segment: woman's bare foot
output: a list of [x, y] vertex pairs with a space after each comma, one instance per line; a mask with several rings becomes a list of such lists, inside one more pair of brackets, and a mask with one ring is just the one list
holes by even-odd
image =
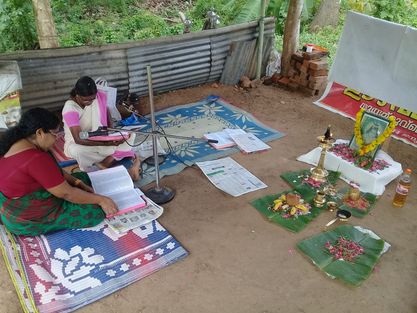
[[110, 167], [114, 161], [114, 158], [112, 156], [108, 156], [100, 162], [95, 163], [94, 165], [95, 165], [100, 169], [105, 169]]
[[134, 160], [133, 164], [129, 170], [128, 169], [129, 174], [131, 177], [133, 181], [135, 181], [139, 180], [140, 176], [141, 167], [140, 169], [141, 162], [137, 156]]

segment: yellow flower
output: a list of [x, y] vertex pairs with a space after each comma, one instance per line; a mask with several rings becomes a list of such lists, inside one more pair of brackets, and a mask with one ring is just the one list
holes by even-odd
[[354, 133], [356, 142], [359, 148], [357, 152], [361, 155], [365, 154], [376, 149], [380, 145], [391, 135], [394, 130], [396, 126], [396, 121], [394, 116], [390, 116], [388, 119], [390, 122], [388, 126], [380, 136], [373, 141], [367, 145], [364, 145], [361, 130], [361, 122], [363, 115], [365, 111], [361, 108], [356, 115], [356, 119], [354, 129]]

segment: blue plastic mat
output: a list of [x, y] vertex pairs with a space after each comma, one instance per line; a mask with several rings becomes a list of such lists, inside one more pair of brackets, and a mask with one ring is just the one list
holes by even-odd
[[[252, 133], [265, 142], [280, 138], [284, 136], [284, 134], [263, 124], [249, 113], [230, 104], [217, 96], [211, 96], [199, 102], [190, 104], [177, 106], [157, 112], [155, 117], [159, 130], [171, 135], [202, 137], [205, 133], [220, 131], [226, 128], [240, 128], [248, 132]], [[171, 152], [164, 163], [160, 165], [160, 177], [176, 174], [185, 168], [197, 162], [217, 159], [240, 151], [236, 148], [231, 148], [223, 150], [216, 150], [208, 144], [204, 142], [168, 138], [171, 148]], [[141, 187], [155, 180], [155, 174], [154, 167], [143, 163], [142, 169], [143, 171], [143, 178], [136, 184]], [[164, 149], [168, 150], [166, 141], [161, 137], [161, 143]], [[142, 131], [150, 131], [151, 127], [148, 118], [147, 125]]]

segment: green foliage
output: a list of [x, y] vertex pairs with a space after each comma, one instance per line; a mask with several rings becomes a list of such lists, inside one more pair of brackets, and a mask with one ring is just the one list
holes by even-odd
[[[152, 38], [162, 36], [181, 34], [184, 26], [179, 22], [178, 15], [179, 10], [183, 11], [193, 22], [192, 31], [198, 31], [202, 29], [208, 11], [212, 9], [219, 15], [221, 23], [219, 27], [257, 19], [260, 12], [261, 0], [194, 0], [192, 8], [187, 1], [173, 1], [166, 7], [155, 6], [151, 11], [146, 8], [144, 3], [154, 3], [149, 1], [139, 0], [51, 0], [53, 14], [61, 46], [99, 45], [109, 43], [115, 43]], [[332, 58], [335, 52], [344, 21], [344, 16], [347, 10], [353, 10], [395, 22], [413, 26], [417, 26], [417, 0], [342, 0], [341, 7], [341, 19], [339, 25], [335, 28], [325, 28], [316, 33], [309, 33], [308, 26], [317, 10], [320, 4], [320, 0], [305, 0], [302, 15], [301, 24], [300, 45], [309, 42], [314, 43], [329, 49]], [[0, 0], [0, 30], [2, 34], [0, 41], [0, 52], [28, 49], [33, 49], [37, 43], [36, 29], [31, 0]], [[280, 51], [285, 21], [290, 0], [269, 0], [266, 15], [276, 17], [276, 45]]]
[[329, 26], [321, 29], [315, 33], [311, 33], [306, 30], [301, 31], [299, 41], [300, 47], [307, 43], [313, 43], [328, 49], [329, 53], [329, 60], [328, 58], [329, 65], [331, 65], [335, 56], [338, 44], [343, 28], [344, 27], [340, 24], [335, 28]]
[[31, 2], [19, 0], [0, 1], [0, 51], [6, 52], [11, 51], [33, 49], [37, 43], [36, 26], [32, 9]]
[[[299, 47], [301, 47], [307, 43], [313, 43], [329, 50], [329, 56], [328, 61], [330, 66], [331, 65], [335, 56], [339, 40], [343, 29], [344, 19], [344, 15], [342, 15], [339, 23], [337, 27], [330, 27], [332, 26], [325, 27], [314, 33], [309, 32], [308, 25], [301, 29], [299, 40]], [[282, 51], [283, 43], [283, 36], [276, 34], [275, 41], [275, 46], [278, 51]]]
[[[99, 45], [109, 43], [118, 43], [133, 40], [140, 40], [170, 35], [174, 35], [182, 33], [183, 27], [181, 23], [168, 24], [163, 18], [143, 9], [137, 6], [137, 1], [103, 1], [95, 0], [91, 2], [85, 1], [77, 1], [53, 0], [53, 11], [59, 36], [61, 46]], [[122, 6], [118, 5], [123, 2]], [[125, 13], [129, 10], [129, 14]]]
[[[271, 0], [267, 9], [267, 15], [276, 17], [276, 33], [281, 36], [284, 32], [285, 22], [288, 10], [290, 0]], [[303, 8], [301, 18], [301, 25], [302, 27], [308, 24], [311, 20], [320, 3], [320, 0], [304, 0]]]
[[[247, 2], [246, 0], [197, 0], [193, 8], [190, 12], [190, 16], [194, 23], [198, 20], [198, 24], [201, 24], [201, 28], [198, 29], [201, 30], [208, 11], [213, 9], [220, 17], [220, 23], [224, 26], [233, 24], [235, 19], [243, 9], [243, 8]], [[249, 1], [252, 2], [257, 2], [255, 1]], [[259, 9], [258, 14], [259, 16]]]
[[342, 3], [342, 8], [345, 10], [351, 10], [370, 15], [374, 17], [401, 24], [417, 27], [417, 0], [394, 0], [396, 1], [388, 0], [343, 0]]
[[374, 1], [373, 5], [374, 7], [373, 16], [379, 18], [390, 21], [398, 23], [412, 26], [417, 27], [417, 13], [416, 9], [412, 7], [409, 3], [404, 0], [388, 1], [390, 0], [380, 0], [378, 1]]

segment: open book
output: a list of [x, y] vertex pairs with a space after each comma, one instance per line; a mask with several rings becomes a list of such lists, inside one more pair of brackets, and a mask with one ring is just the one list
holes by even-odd
[[111, 215], [107, 215], [108, 218], [115, 215], [122, 214], [137, 209], [145, 207], [147, 204], [143, 197], [144, 195], [140, 189], [135, 188], [128, 172], [122, 165], [115, 167], [97, 171], [88, 173], [93, 188], [96, 193], [102, 195], [109, 197], [115, 202], [118, 207], [118, 213]]
[[215, 143], [209, 143], [216, 149], [223, 149], [231, 147], [236, 145], [235, 141], [231, 138], [231, 134], [237, 135], [238, 134], [245, 134], [244, 130], [237, 128], [239, 129], [225, 129], [221, 131], [217, 132], [210, 133], [204, 134], [204, 138], [210, 140], [216, 140], [219, 142]]
[[246, 153], [250, 153], [268, 150], [269, 149], [271, 149], [271, 147], [265, 143], [253, 134], [251, 133], [245, 133], [245, 132], [242, 134], [235, 134], [237, 133], [230, 134], [230, 136], [234, 141], [242, 152]]

